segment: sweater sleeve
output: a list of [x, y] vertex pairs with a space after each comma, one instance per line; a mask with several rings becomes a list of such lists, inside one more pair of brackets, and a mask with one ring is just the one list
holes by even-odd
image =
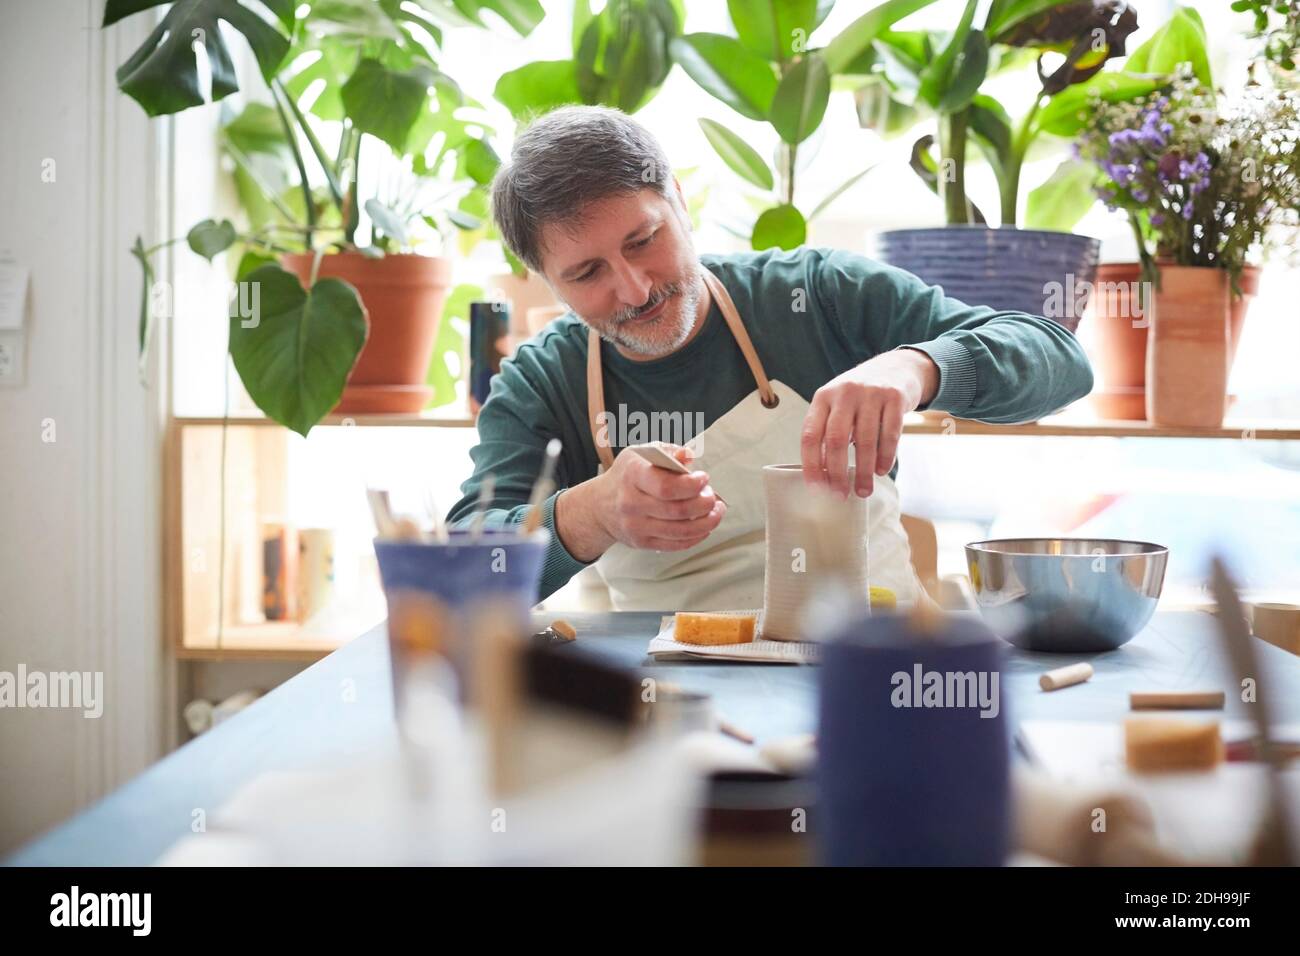
[[1092, 391], [1093, 377], [1090, 363], [1074, 335], [1065, 327], [1045, 317], [964, 304], [907, 272], [845, 252], [831, 252], [823, 258], [817, 273], [817, 290], [823, 306], [833, 314], [858, 363], [886, 351], [906, 347], [926, 352], [940, 369], [939, 391], [927, 406], [960, 417], [995, 423], [1015, 423], [1034, 420], [1057, 411]]
[[[561, 438], [563, 449], [556, 468], [556, 487], [562, 490], [575, 480], [576, 441], [560, 425], [561, 418], [552, 411], [542, 394], [516, 362], [506, 361], [492, 383], [491, 391], [480, 412], [477, 423], [479, 442], [470, 452], [473, 465], [472, 475], [461, 485], [462, 497], [445, 516], [449, 527], [464, 527], [471, 521], [484, 479], [490, 472], [495, 480], [493, 500], [485, 515], [484, 528], [496, 530], [519, 526], [527, 517], [532, 486], [542, 467], [547, 443], [553, 438]], [[541, 503], [541, 524], [551, 535], [541, 574], [538, 599], [543, 600], [588, 565], [569, 554], [555, 530], [554, 511], [559, 490]]]

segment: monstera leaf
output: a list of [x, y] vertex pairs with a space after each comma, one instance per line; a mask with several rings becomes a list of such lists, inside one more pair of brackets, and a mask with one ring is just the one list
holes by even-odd
[[[222, 21], [243, 35], [256, 58], [262, 77], [269, 82], [287, 53], [295, 20], [295, 0], [184, 0], [173, 4], [141, 47], [115, 72], [119, 88], [138, 102], [150, 116], [175, 113], [206, 102], [200, 84], [194, 43], [203, 44], [210, 64], [212, 100], [219, 100], [240, 89], [230, 51], [225, 42], [219, 26]], [[166, 0], [107, 0], [102, 26], [107, 27], [130, 15], [165, 4]], [[284, 32], [271, 25], [276, 20]]]
[[229, 352], [249, 396], [269, 417], [304, 436], [337, 404], [348, 376], [367, 338], [367, 323], [362, 305], [353, 287], [336, 278], [319, 279], [307, 291], [295, 276], [277, 265], [265, 265], [245, 275], [231, 304]]

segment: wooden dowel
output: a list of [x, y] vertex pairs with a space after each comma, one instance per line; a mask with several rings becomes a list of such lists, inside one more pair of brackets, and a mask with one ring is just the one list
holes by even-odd
[[1038, 680], [1042, 691], [1052, 691], [1087, 681], [1093, 676], [1094, 672], [1092, 665], [1086, 662], [1080, 662], [1043, 673]]

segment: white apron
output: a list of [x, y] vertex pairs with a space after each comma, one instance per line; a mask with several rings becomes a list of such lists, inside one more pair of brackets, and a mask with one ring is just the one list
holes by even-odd
[[[712, 273], [701, 267], [703, 278], [756, 378], [757, 388], [692, 441], [702, 452], [690, 465], [709, 474], [711, 487], [727, 502], [727, 512], [718, 527], [703, 541], [689, 550], [663, 553], [614, 543], [594, 565], [609, 589], [614, 610], [699, 611], [757, 609], [763, 607], [765, 563], [765, 504], [763, 466], [801, 462], [801, 430], [810, 405], [797, 392], [780, 382], [768, 380], [728, 291]], [[868, 507], [869, 584], [891, 588], [901, 604], [914, 602], [922, 588], [911, 565], [909, 544], [901, 524], [897, 488], [889, 476], [876, 476]], [[614, 465], [611, 449], [599, 439], [599, 415], [605, 410], [600, 337], [591, 329], [587, 365], [589, 420], [602, 471]]]

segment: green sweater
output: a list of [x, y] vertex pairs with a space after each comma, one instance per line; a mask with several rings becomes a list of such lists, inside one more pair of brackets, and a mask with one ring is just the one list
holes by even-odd
[[[1054, 412], [1090, 392], [1093, 380], [1089, 361], [1071, 332], [1047, 318], [966, 305], [904, 271], [841, 250], [805, 249], [701, 256], [701, 263], [721, 280], [735, 302], [766, 372], [810, 401], [816, 390], [840, 374], [885, 351], [908, 345], [928, 353], [940, 370], [940, 388], [929, 406], [960, 417], [1003, 424], [1033, 420]], [[494, 504], [485, 526], [495, 528], [522, 523], [548, 440], [557, 436], [563, 443], [555, 484], [561, 490], [596, 476], [599, 460], [588, 425], [586, 375], [588, 327], [571, 312], [555, 320], [502, 364], [478, 419], [479, 444], [471, 451], [474, 473], [462, 486], [463, 497], [447, 514], [449, 524], [464, 522], [471, 513], [484, 475], [492, 473], [496, 480]], [[667, 411], [683, 413], [673, 419], [707, 428], [756, 388], [754, 378], [716, 304], [711, 305], [704, 328], [678, 352], [652, 361], [632, 361], [602, 341], [606, 408], [613, 413], [626, 406], [627, 422]], [[569, 554], [554, 534], [554, 495], [543, 503], [543, 524], [553, 535], [542, 572], [540, 598], [550, 595], [586, 565]], [[643, 438], [610, 430], [615, 455], [622, 437], [630, 444]]]

